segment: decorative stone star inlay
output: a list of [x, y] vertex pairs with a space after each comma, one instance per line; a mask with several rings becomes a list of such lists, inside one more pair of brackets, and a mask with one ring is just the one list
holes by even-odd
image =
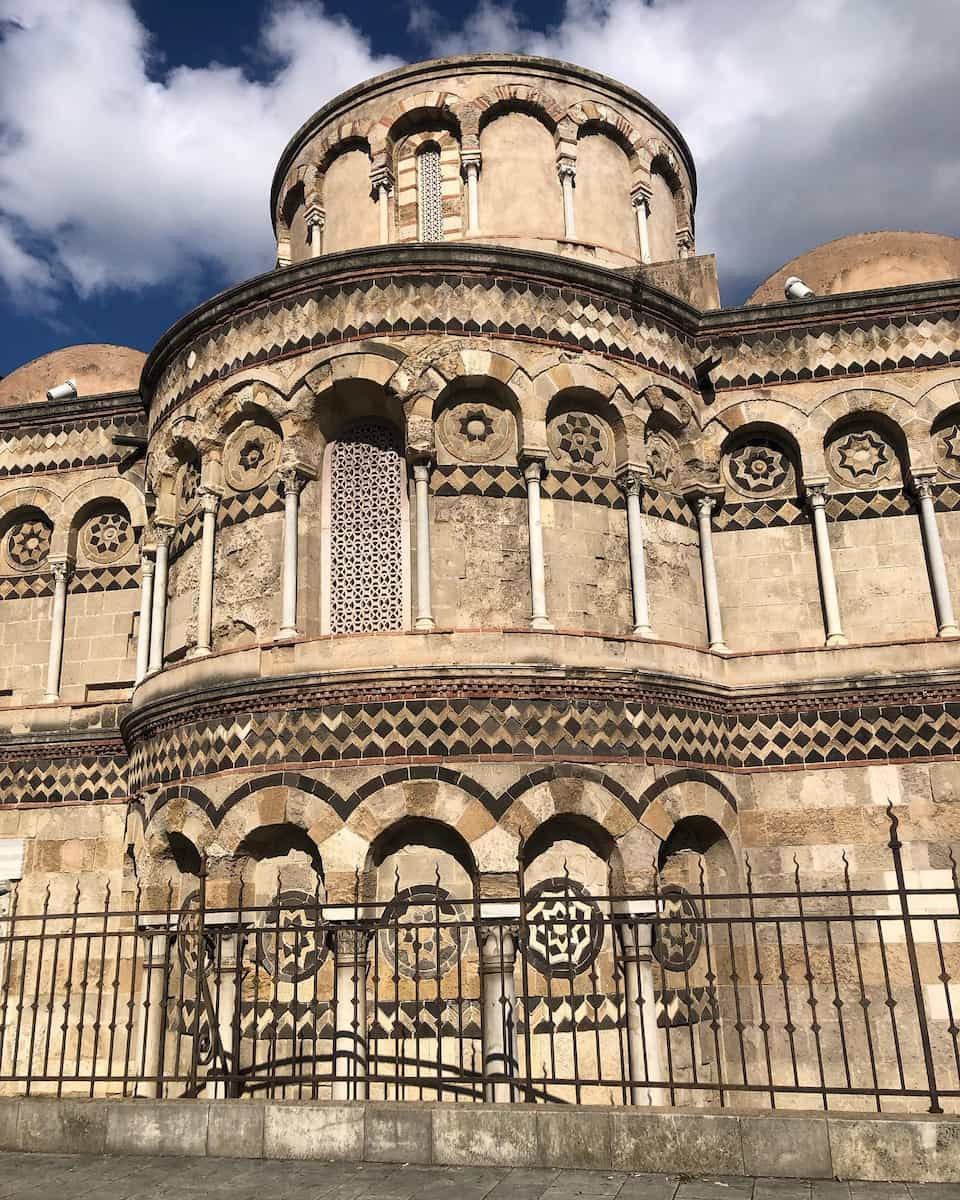
[[557, 424], [557, 432], [559, 436], [559, 449], [576, 465], [581, 465], [593, 468], [602, 460], [604, 449], [603, 435], [599, 425], [586, 414], [576, 413], [569, 413]]
[[889, 462], [889, 448], [877, 436], [870, 432], [859, 434], [850, 434], [838, 448], [841, 466], [856, 478], [863, 476], [875, 477]]
[[245, 442], [238, 453], [238, 459], [242, 467], [246, 470], [255, 470], [265, 459], [265, 450], [263, 444], [259, 439], [254, 438]]
[[953, 459], [960, 461], [960, 426], [956, 425], [943, 431], [943, 437], [946, 456]]
[[459, 422], [461, 435], [471, 443], [481, 443], [487, 440], [493, 432], [493, 422], [488, 414], [481, 410], [477, 409], [469, 411], [461, 416]]
[[50, 527], [41, 521], [26, 521], [13, 528], [7, 541], [7, 554], [11, 562], [18, 568], [25, 569], [38, 566], [43, 562], [49, 552], [51, 535]]
[[747, 492], [761, 494], [766, 494], [775, 490], [785, 482], [788, 472], [788, 465], [784, 453], [776, 447], [761, 443], [749, 443], [735, 452], [730, 461], [730, 473], [734, 482]]

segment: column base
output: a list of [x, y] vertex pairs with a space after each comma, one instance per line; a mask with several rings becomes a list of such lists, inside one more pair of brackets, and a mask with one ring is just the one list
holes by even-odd
[[299, 636], [297, 628], [288, 627], [279, 629], [276, 640], [294, 640]]
[[553, 631], [556, 627], [545, 617], [535, 617], [531, 619], [531, 629], [541, 631]]
[[955, 639], [960, 637], [960, 628], [955, 624], [942, 626], [938, 631], [938, 637], [942, 639]]
[[414, 627], [416, 631], [425, 632], [429, 632], [435, 629], [436, 623], [432, 617], [420, 617], [416, 619]]
[[633, 630], [633, 636], [649, 639], [653, 639], [654, 635], [651, 627], [647, 625], [635, 626]]
[[846, 646], [848, 643], [847, 639], [844, 634], [840, 633], [828, 636], [825, 644], [828, 648], [841, 647]]
[[709, 649], [711, 652], [725, 654], [730, 653], [729, 648], [724, 641], [717, 641], [709, 644]]
[[45, 692], [43, 698], [42, 703], [56, 703], [60, 701], [60, 697], [59, 693], [53, 693]]
[[211, 647], [204, 647], [194, 646], [188, 653], [186, 657], [192, 659], [208, 656], [212, 652]]

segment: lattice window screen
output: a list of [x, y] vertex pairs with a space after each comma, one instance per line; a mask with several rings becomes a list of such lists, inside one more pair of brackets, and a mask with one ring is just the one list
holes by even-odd
[[440, 152], [438, 147], [428, 144], [418, 153], [417, 162], [419, 195], [418, 200], [420, 235], [422, 241], [439, 241], [443, 239]]
[[403, 503], [404, 467], [397, 433], [381, 423], [367, 422], [354, 426], [333, 446], [330, 471], [330, 542], [329, 605], [331, 633], [368, 632], [403, 628], [405, 607]]

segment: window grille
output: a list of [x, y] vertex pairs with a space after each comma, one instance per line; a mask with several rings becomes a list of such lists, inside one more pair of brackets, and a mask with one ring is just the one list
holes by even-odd
[[330, 633], [367, 632], [401, 629], [404, 625], [405, 564], [403, 517], [404, 465], [396, 433], [389, 427], [372, 421], [353, 426], [332, 448], [329, 487], [330, 523], [329, 568]]
[[420, 240], [425, 241], [439, 241], [443, 239], [441, 181], [439, 148], [433, 144], [428, 144], [421, 149], [417, 157], [418, 179], [418, 203], [420, 230]]

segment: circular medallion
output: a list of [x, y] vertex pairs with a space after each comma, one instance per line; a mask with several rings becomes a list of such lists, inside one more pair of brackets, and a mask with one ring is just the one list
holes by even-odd
[[199, 491], [201, 475], [199, 462], [192, 458], [181, 466], [177, 482], [177, 514], [179, 521], [189, 517], [198, 507], [200, 498]]
[[259, 915], [260, 928], [257, 934], [256, 951], [258, 961], [272, 977], [281, 982], [296, 983], [315, 976], [327, 956], [326, 928], [320, 918], [315, 895], [298, 889], [283, 890], [272, 905]]
[[402, 890], [387, 904], [381, 917], [379, 937], [381, 955], [400, 978], [428, 980], [440, 978], [454, 967], [472, 941], [472, 931], [468, 924], [469, 917], [463, 905], [452, 899], [444, 889], [432, 884], [423, 884]]
[[52, 526], [42, 518], [38, 517], [19, 522], [8, 530], [4, 543], [5, 558], [12, 569], [19, 572], [25, 572], [37, 569], [45, 563], [50, 550]]
[[472, 463], [483, 463], [495, 460], [505, 454], [513, 445], [515, 423], [512, 413], [478, 397], [476, 400], [464, 399], [443, 411], [438, 422], [437, 431], [441, 442], [453, 457]]
[[92, 562], [100, 564], [108, 564], [117, 561], [126, 555], [132, 547], [134, 542], [133, 531], [125, 512], [115, 510], [93, 516], [82, 527], [80, 535], [80, 546], [85, 557]]
[[550, 421], [547, 432], [548, 443], [554, 456], [564, 468], [581, 473], [592, 473], [610, 469], [612, 437], [604, 421], [590, 413], [570, 411], [556, 417]]
[[524, 949], [528, 963], [545, 976], [571, 979], [590, 968], [599, 955], [603, 940], [603, 921], [599, 907], [582, 884], [572, 879], [554, 877], [543, 881], [534, 886], [527, 895], [527, 937]]
[[661, 921], [655, 926], [652, 949], [653, 955], [664, 970], [684, 972], [691, 968], [699, 955], [703, 940], [703, 931], [698, 910], [688, 892], [679, 885], [666, 885], [660, 889], [661, 907]]
[[793, 468], [787, 453], [775, 443], [766, 439], [753, 439], [738, 447], [723, 460], [728, 483], [740, 494], [752, 499], [783, 495], [795, 489]]
[[827, 464], [832, 474], [843, 484], [857, 488], [874, 488], [883, 486], [895, 480], [898, 472], [898, 462], [895, 450], [881, 434], [871, 428], [859, 431], [842, 434], [828, 445], [826, 453]]
[[223, 460], [224, 475], [230, 487], [237, 491], [248, 491], [265, 483], [272, 478], [278, 466], [281, 452], [281, 438], [274, 430], [252, 421], [247, 421], [239, 425], [227, 439], [224, 447]]

